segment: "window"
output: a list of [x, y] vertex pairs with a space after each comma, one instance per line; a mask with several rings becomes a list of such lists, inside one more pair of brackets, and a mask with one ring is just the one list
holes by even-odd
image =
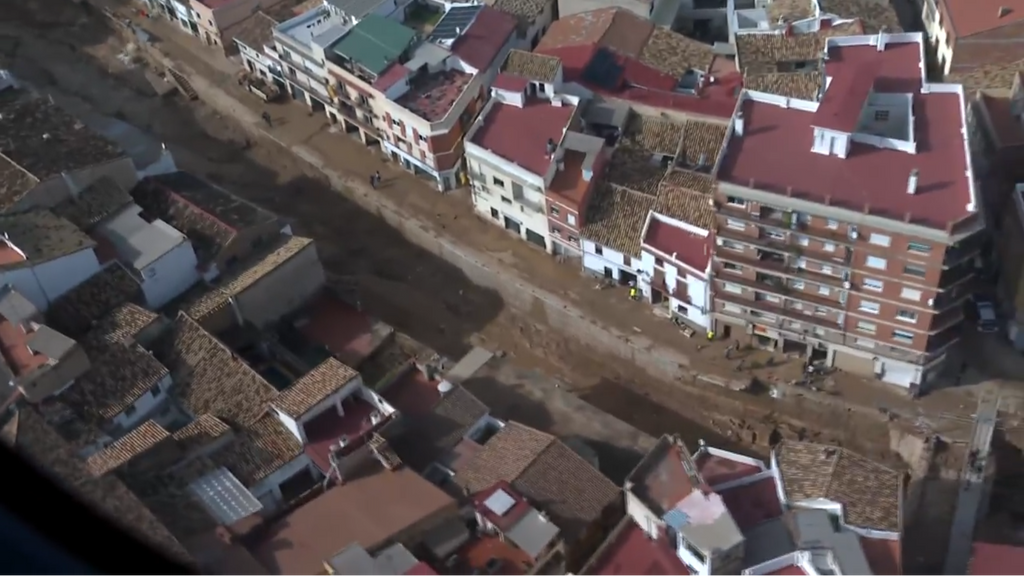
[[568, 238], [571, 243], [574, 244], [578, 244], [579, 241], [578, 237], [570, 235]]
[[150, 390], [150, 394], [155, 398], [159, 397], [161, 393], [161, 390], [159, 384], [153, 386]]
[[547, 86], [543, 83], [537, 83], [537, 87], [538, 93], [543, 94], [544, 94], [546, 89], [545, 86]]
[[787, 234], [774, 230], [766, 230], [765, 232], [768, 237], [774, 239], [781, 240], [785, 240]]
[[891, 246], [891, 237], [886, 235], [875, 233], [871, 233], [869, 237], [869, 243], [880, 246], [887, 247]]
[[927, 270], [923, 267], [910, 265], [906, 265], [903, 270], [904, 274], [920, 278], [924, 278], [927, 274]]
[[659, 267], [663, 267], [664, 266], [664, 262], [661, 258], [657, 257], [655, 257], [654, 261], [655, 265]]
[[599, 245], [595, 245], [595, 247], [594, 251], [596, 255], [603, 255], [603, 247]]
[[873, 314], [878, 314], [880, 311], [880, 304], [872, 301], [862, 300], [858, 306], [859, 311], [868, 313]]
[[425, 143], [427, 142], [427, 138], [423, 135], [422, 134], [418, 136], [420, 142]]
[[828, 219], [827, 222], [827, 228], [833, 230], [838, 229], [839, 224], [837, 220]]
[[828, 309], [824, 307], [818, 306], [816, 306], [814, 311], [815, 315], [825, 315], [828, 313]]
[[552, 226], [551, 229], [552, 234], [557, 237], [561, 237], [562, 233], [561, 229], [555, 226]]
[[862, 321], [858, 321], [855, 328], [859, 331], [871, 334], [875, 334], [877, 330], [877, 325], [873, 323]]
[[498, 186], [504, 188], [505, 184], [503, 180], [496, 177], [492, 176], [492, 181], [493, 185]]
[[746, 207], [747, 203], [746, 199], [730, 196], [727, 199], [727, 204], [733, 206]]
[[827, 265], [822, 265], [820, 270], [822, 274], [832, 275], [834, 272], [832, 267]]
[[825, 296], [829, 295], [831, 291], [829, 287], [824, 285], [819, 285], [818, 288], [818, 294]]
[[742, 314], [743, 310], [738, 306], [728, 303], [724, 303], [722, 309], [725, 312], [736, 314]]
[[566, 219], [568, 224], [572, 226], [576, 226], [577, 224], [577, 220], [575, 215], [570, 213], [566, 215]]
[[794, 280], [792, 284], [792, 288], [799, 290], [803, 290], [805, 287], [805, 283], [801, 280]]
[[501, 200], [503, 203], [511, 205], [512, 203], [512, 201], [508, 198], [504, 196], [501, 196]]
[[124, 415], [127, 417], [131, 417], [137, 410], [136, 405], [132, 404], [124, 410]]
[[730, 240], [721, 239], [721, 247], [731, 250], [738, 251], [743, 251], [745, 247], [741, 244]]
[[823, 245], [823, 249], [828, 252], [834, 252], [836, 249], [836, 244], [829, 242], [825, 242]]
[[862, 283], [864, 289], [878, 292], [882, 291], [884, 287], [884, 283], [880, 280], [865, 278]]
[[801, 324], [798, 322], [793, 321], [789, 321], [788, 320], [787, 325], [790, 329], [797, 330], [801, 329]]
[[723, 289], [728, 292], [736, 294], [743, 294], [743, 288], [738, 285], [727, 282], [723, 284]]
[[897, 311], [896, 318], [902, 321], [911, 322], [916, 322], [918, 318], [918, 314], [912, 311], [901, 309]]
[[887, 267], [887, 261], [886, 259], [874, 256], [867, 256], [865, 263], [866, 266], [872, 268], [881, 270], [885, 270]]
[[558, 216], [560, 212], [559, 213], [559, 208], [556, 206], [552, 205], [549, 209], [549, 211], [550, 215], [554, 216]]
[[397, 127], [401, 126], [401, 122], [397, 119], [393, 118], [391, 120], [392, 125], [396, 127]]
[[900, 297], [903, 299], [914, 301], [920, 301], [922, 297], [922, 292], [919, 290], [908, 288], [904, 288], [901, 290]]
[[743, 221], [730, 218], [727, 218], [726, 221], [727, 227], [739, 230], [745, 230], [746, 225]]
[[522, 185], [516, 182], [511, 183], [512, 190], [514, 197], [519, 198], [523, 197], [523, 189]]
[[797, 241], [799, 245], [804, 246], [808, 246], [809, 244], [809, 238], [805, 236], [798, 236]]
[[889, 110], [874, 110], [874, 122], [888, 122], [889, 118]]
[[492, 208], [491, 207], [490, 212], [491, 217], [495, 219], [495, 220], [499, 220], [500, 218], [499, 212], [496, 208]]
[[914, 334], [910, 332], [902, 330], [894, 330], [892, 333], [893, 340], [903, 343], [912, 344], [914, 340]]
[[931, 250], [930, 246], [921, 243], [915, 242], [909, 242], [907, 247], [909, 252], [920, 254], [929, 254]]
[[736, 273], [742, 273], [742, 268], [738, 265], [731, 263], [727, 262], [723, 262], [722, 265], [723, 270]]
[[862, 339], [856, 339], [855, 342], [856, 345], [861, 347], [870, 349], [875, 347], [875, 342], [870, 340]]

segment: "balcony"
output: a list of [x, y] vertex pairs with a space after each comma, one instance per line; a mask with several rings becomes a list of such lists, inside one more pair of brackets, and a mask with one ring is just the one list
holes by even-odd
[[[719, 207], [718, 211], [721, 215], [763, 227], [774, 229], [784, 232], [797, 232], [802, 235], [843, 246], [851, 247], [855, 244], [855, 240], [849, 238], [847, 234], [818, 227], [812, 227], [803, 222], [782, 216], [776, 211], [769, 212], [769, 217], [764, 217], [764, 207], [761, 214], [752, 213], [738, 207], [725, 204]], [[791, 214], [782, 211], [781, 214]]]
[[815, 272], [790, 264], [786, 258], [768, 251], [758, 250], [758, 259], [750, 258], [731, 252], [721, 250], [716, 254], [716, 258], [727, 262], [731, 262], [746, 267], [774, 272], [790, 278], [809, 281], [818, 284], [822, 284], [839, 289], [844, 289], [844, 281], [841, 277]]
[[966, 260], [951, 268], [945, 270], [940, 274], [939, 285], [939, 289], [946, 289], [955, 284], [968, 280], [975, 275], [975, 269], [973, 260]]
[[845, 311], [845, 305], [840, 302], [811, 294], [794, 288], [788, 285], [784, 279], [765, 274], [758, 273], [754, 282], [740, 276], [727, 273], [716, 273], [716, 280], [739, 285], [752, 290], [777, 294], [788, 298], [812, 305], [825, 307], [840, 312]]
[[338, 111], [345, 120], [357, 126], [376, 138], [380, 137], [379, 131], [372, 122], [360, 116], [359, 112], [351, 106], [342, 101], [337, 107]]
[[390, 411], [380, 409], [362, 397], [361, 393], [372, 394], [372, 392], [359, 390], [341, 400], [341, 411], [333, 408], [328, 409], [302, 425], [307, 441], [304, 451], [323, 473], [328, 473], [331, 468], [331, 455], [345, 456], [351, 454], [366, 444], [371, 435], [389, 422], [395, 413], [392, 407]]
[[719, 227], [715, 234], [723, 239], [757, 248], [762, 246], [777, 251], [800, 256], [809, 260], [832, 266], [849, 267], [852, 251], [848, 246], [838, 246], [836, 251], [815, 250], [797, 243], [791, 237], [787, 240], [780, 240], [765, 236], [756, 239], [739, 233], [726, 227]]
[[[843, 334], [843, 327], [820, 317], [809, 315], [797, 310], [762, 300], [752, 300], [728, 293], [717, 292], [715, 296], [715, 300], [751, 309], [762, 314], [719, 312], [720, 314], [738, 318], [796, 335], [800, 338], [809, 337], [838, 344], [844, 344], [846, 339]], [[781, 319], [808, 325], [812, 328], [795, 328], [791, 326], [785, 326]], [[766, 318], [763, 314], [773, 315], [777, 319]], [[813, 327], [820, 328], [818, 332], [813, 331]]]

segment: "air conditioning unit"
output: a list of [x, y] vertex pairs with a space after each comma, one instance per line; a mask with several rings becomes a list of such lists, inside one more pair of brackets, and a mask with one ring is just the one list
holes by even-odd
[[849, 234], [849, 237], [852, 239], [857, 239], [858, 237], [858, 232], [855, 230], [851, 230]]
[[844, 289], [849, 290], [851, 287], [851, 283], [847, 281], [844, 281], [842, 285]]
[[344, 435], [340, 437], [339, 437], [337, 441], [337, 444], [338, 448], [345, 448], [351, 441], [349, 437]]
[[935, 305], [935, 300], [934, 298], [930, 298], [927, 302], [928, 306], [930, 306], [930, 307]]
[[383, 414], [378, 410], [376, 410], [371, 413], [370, 418], [371, 425], [376, 425], [380, 423], [383, 419]]

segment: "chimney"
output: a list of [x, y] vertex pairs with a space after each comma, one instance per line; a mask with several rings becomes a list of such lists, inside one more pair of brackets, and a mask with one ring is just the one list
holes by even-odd
[[744, 116], [742, 110], [741, 110], [736, 113], [734, 120], [733, 127], [734, 136], [735, 135], [741, 138], [744, 134], [744, 125], [745, 127]]
[[884, 26], [879, 29], [876, 45], [877, 43], [877, 51], [881, 52], [885, 50], [886, 40], [886, 30]]
[[786, 37], [792, 37], [793, 35], [793, 28], [791, 23], [786, 23], [783, 34]]
[[1000, 6], [998, 10], [998, 14], [997, 18], [1001, 19], [1002, 18], [1010, 14], [1011, 11], [1009, 7], [1005, 6]]
[[911, 171], [908, 179], [907, 188], [907, 193], [912, 195], [916, 194], [918, 185], [919, 175], [919, 170], [915, 168]]
[[546, 144], [546, 154], [549, 158], [553, 156], [556, 150], [556, 144], [553, 139], [549, 138]]

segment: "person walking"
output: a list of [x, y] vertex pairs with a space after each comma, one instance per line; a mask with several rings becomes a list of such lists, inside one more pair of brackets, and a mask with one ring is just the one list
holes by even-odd
[[266, 124], [267, 126], [272, 128], [272, 119], [269, 113], [270, 112], [264, 111], [261, 116], [261, 117]]
[[377, 185], [378, 183], [377, 178], [377, 174], [371, 174], [370, 177], [370, 183], [373, 189], [377, 190]]
[[379, 171], [376, 171], [374, 175], [376, 181], [376, 185], [375, 187], [380, 185], [382, 181], [382, 179], [381, 175]]

